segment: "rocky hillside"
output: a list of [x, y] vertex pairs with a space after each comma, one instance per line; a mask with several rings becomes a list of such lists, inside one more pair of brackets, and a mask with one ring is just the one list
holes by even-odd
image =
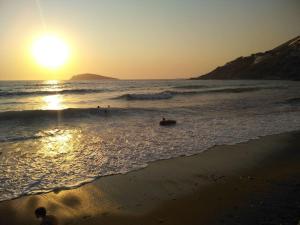
[[258, 53], [245, 57], [240, 57], [232, 61], [227, 63], [223, 66], [217, 68], [209, 73], [192, 79], [259, 79], [272, 80], [276, 79], [283, 80], [300, 80], [300, 36], [295, 38], [271, 50], [262, 53]]

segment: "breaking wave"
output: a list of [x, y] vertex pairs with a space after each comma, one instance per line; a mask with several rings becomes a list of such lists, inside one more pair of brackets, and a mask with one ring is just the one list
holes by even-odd
[[17, 136], [6, 136], [0, 137], [0, 143], [9, 142], [13, 142], [24, 141], [29, 140], [42, 138], [48, 136], [52, 136], [55, 134], [52, 134], [48, 133], [50, 134], [40, 132], [40, 133], [32, 135], [24, 136], [21, 135]]
[[34, 120], [44, 118], [48, 119], [59, 118], [57, 117], [63, 118], [61, 117], [68, 118], [81, 117], [91, 115], [101, 115], [105, 113], [105, 109], [101, 110], [94, 108], [68, 108], [70, 109], [56, 110], [34, 110], [14, 111], [9, 111], [0, 113], [0, 121], [7, 120], [18, 119], [22, 120], [25, 119]]
[[[195, 95], [199, 94], [220, 93], [240, 93], [258, 91], [264, 89], [268, 89], [279, 88], [281, 87], [244, 87], [246, 88], [236, 87], [238, 88], [233, 88], [213, 89], [198, 90], [182, 91], [167, 91], [152, 93], [130, 93], [124, 94], [114, 98], [115, 99], [124, 99], [129, 101], [134, 100], [161, 100], [168, 99], [172, 98], [176, 96]], [[193, 86], [188, 86], [191, 87]]]
[[300, 98], [291, 98], [289, 99], [282, 103], [284, 103], [292, 105], [300, 105]]
[[177, 89], [195, 89], [208, 88], [208, 86], [204, 85], [185, 85], [181, 86], [175, 86], [172, 88]]

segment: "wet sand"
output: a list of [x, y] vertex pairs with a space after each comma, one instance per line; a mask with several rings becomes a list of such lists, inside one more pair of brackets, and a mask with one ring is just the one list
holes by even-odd
[[123, 175], [116, 175], [101, 178], [93, 182], [71, 190], [59, 190], [45, 194], [26, 196], [21, 198], [0, 203], [0, 225], [39, 224], [33, 213], [36, 208], [40, 206], [46, 207], [49, 213], [56, 216], [61, 224], [79, 224], [83, 225], [104, 224], [129, 224], [133, 225], [152, 224], [252, 224], [297, 224], [300, 218], [300, 131], [268, 136], [245, 143], [229, 146], [217, 146], [203, 153], [193, 156], [153, 162], [146, 168]]

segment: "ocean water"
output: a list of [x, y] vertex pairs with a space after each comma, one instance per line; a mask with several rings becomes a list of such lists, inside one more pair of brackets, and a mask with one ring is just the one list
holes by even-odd
[[[152, 161], [200, 153], [216, 145], [234, 144], [267, 135], [296, 130], [300, 130], [300, 83], [289, 81], [215, 81], [177, 80], [164, 80], [140, 81], [133, 80], [129, 81], [84, 81], [80, 82], [60, 81], [0, 81], [0, 201], [14, 198], [24, 195], [50, 191], [59, 188], [72, 188], [102, 176], [123, 173], [145, 167]], [[159, 122], [162, 117], [177, 120], [177, 125], [170, 127], [160, 127]]]

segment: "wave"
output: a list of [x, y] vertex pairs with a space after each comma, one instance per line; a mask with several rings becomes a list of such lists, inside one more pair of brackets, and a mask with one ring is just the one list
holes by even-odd
[[129, 115], [136, 112], [143, 113], [151, 113], [159, 111], [155, 108], [129, 108], [131, 109], [125, 108], [66, 108], [68, 109], [54, 110], [32, 110], [14, 111], [10, 111], [0, 112], [0, 121], [22, 121], [32, 123], [30, 122], [45, 120], [64, 120], [80, 118], [81, 119], [88, 119], [96, 117], [100, 117], [125, 115]]
[[16, 105], [20, 104], [24, 104], [27, 102], [0, 102], [0, 105], [12, 105], [12, 104]]
[[210, 86], [202, 85], [185, 85], [181, 86], [175, 86], [172, 88], [177, 89], [196, 89], [207, 88]]
[[229, 88], [221, 89], [209, 90], [205, 92], [208, 93], [240, 93], [249, 92], [258, 91], [264, 89], [269, 89], [269, 88], [253, 87], [248, 87], [244, 88], [238, 87], [236, 88]]
[[165, 92], [151, 93], [140, 93], [126, 94], [119, 96], [113, 99], [125, 99], [130, 101], [131, 100], [158, 100], [169, 99], [173, 97], [173, 95], [172, 93], [168, 91], [163, 91]]
[[66, 89], [68, 90], [50, 91], [26, 91], [8, 92], [0, 92], [0, 97], [20, 96], [26, 96], [41, 95], [45, 95], [64, 94], [85, 94], [96, 93], [100, 93], [108, 90], [92, 89]]
[[44, 137], [45, 136], [39, 135], [41, 136], [37, 135], [34, 135], [30, 136], [20, 136], [4, 137], [0, 137], [0, 143], [9, 142], [23, 141], [32, 139], [36, 139]]
[[37, 139], [45, 137], [53, 136], [60, 132], [60, 130], [58, 129], [54, 129], [54, 130], [38, 132], [38, 133], [32, 135], [22, 136], [23, 135], [17, 136], [4, 136], [0, 137], [0, 143], [8, 142], [12, 142], [23, 141]]
[[240, 93], [258, 91], [263, 89], [267, 89], [278, 88], [280, 87], [246, 87], [244, 88], [238, 87], [234, 88], [213, 89], [199, 90], [183, 91], [165, 91], [153, 93], [136, 93], [124, 94], [114, 98], [112, 99], [124, 99], [129, 101], [136, 100], [161, 100], [170, 99], [176, 96], [193, 95], [203, 94], [216, 93]]
[[300, 98], [289, 98], [291, 99], [287, 99], [284, 103], [292, 105], [300, 105]]
[[105, 109], [89, 108], [67, 108], [69, 109], [57, 110], [35, 110], [13, 111], [8, 111], [0, 113], [0, 121], [7, 120], [34, 120], [46, 118], [47, 119], [67, 118], [82, 117], [86, 117], [90, 115], [101, 115], [105, 114]]

